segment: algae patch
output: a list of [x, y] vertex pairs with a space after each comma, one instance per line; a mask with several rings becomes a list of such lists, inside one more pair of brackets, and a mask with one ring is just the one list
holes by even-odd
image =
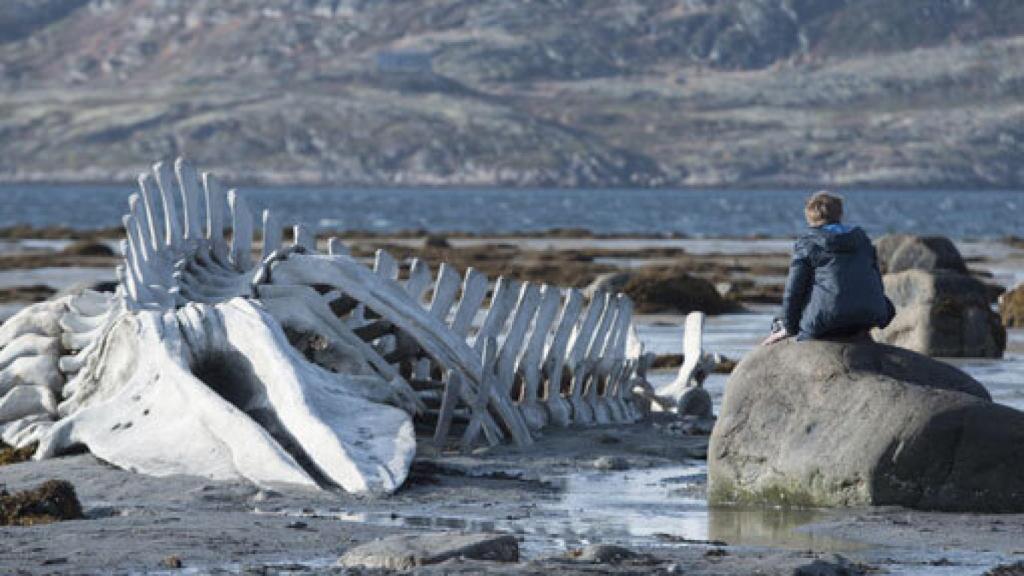
[[67, 520], [84, 518], [82, 508], [71, 483], [63, 480], [48, 480], [35, 488], [11, 494], [4, 490], [0, 490], [0, 525], [30, 526]]
[[29, 460], [37, 448], [35, 443], [21, 448], [15, 448], [0, 442], [0, 466], [22, 462]]

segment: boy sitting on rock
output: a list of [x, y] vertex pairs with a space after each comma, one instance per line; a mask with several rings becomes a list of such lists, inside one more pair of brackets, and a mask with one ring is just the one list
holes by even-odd
[[805, 216], [810, 229], [797, 240], [784, 293], [781, 319], [777, 320], [774, 331], [762, 344], [767, 345], [794, 335], [798, 340], [854, 337], [866, 334], [872, 327], [886, 327], [895, 315], [895, 308], [885, 295], [877, 261], [876, 251], [866, 233], [860, 227], [850, 227], [841, 223], [843, 209], [841, 197], [823, 191], [813, 195], [805, 204]]

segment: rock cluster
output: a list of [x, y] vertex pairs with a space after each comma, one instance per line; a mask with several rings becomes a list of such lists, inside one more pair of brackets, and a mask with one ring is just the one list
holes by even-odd
[[709, 443], [709, 498], [711, 502], [765, 502], [774, 504], [819, 506], [898, 505], [924, 509], [989, 512], [1024, 512], [1024, 413], [993, 402], [982, 385], [955, 367], [900, 348], [866, 342], [848, 343], [818, 341], [786, 342], [755, 350], [741, 361], [727, 383], [719, 419]]
[[932, 356], [953, 357], [1001, 357], [1006, 345], [1006, 334], [1000, 318], [990, 309], [991, 289], [981, 281], [967, 273], [967, 268], [958, 250], [949, 238], [905, 235], [888, 235], [879, 239], [876, 244], [886, 293], [896, 307], [897, 315], [890, 325], [873, 333], [877, 340]]

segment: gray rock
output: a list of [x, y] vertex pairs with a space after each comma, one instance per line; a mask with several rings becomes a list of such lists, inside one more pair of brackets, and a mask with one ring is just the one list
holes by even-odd
[[684, 392], [680, 397], [677, 404], [677, 413], [681, 416], [694, 416], [703, 419], [709, 419], [713, 418], [713, 403], [709, 392], [702, 387], [691, 387]]
[[1024, 512], [1024, 413], [992, 402], [983, 386], [953, 366], [895, 347], [871, 343], [785, 342], [757, 349], [742, 360], [728, 381], [718, 422], [709, 443], [709, 499], [712, 503], [747, 502], [817, 506], [897, 505], [925, 509], [996, 512]]
[[897, 308], [897, 316], [885, 329], [873, 331], [873, 335], [878, 341], [906, 348], [929, 356], [952, 357], [1001, 357], [1006, 345], [1006, 333], [999, 316], [990, 309], [988, 291], [983, 283], [967, 275], [944, 271], [929, 272], [913, 269], [884, 276], [885, 292]]
[[841, 556], [836, 555], [832, 560], [827, 560], [817, 559], [809, 564], [798, 567], [793, 571], [793, 576], [861, 576], [865, 574], [865, 570], [861, 567], [851, 563]]
[[594, 460], [593, 465], [594, 468], [600, 470], [611, 470], [616, 471], [627, 470], [630, 466], [628, 460], [620, 456], [603, 456]]
[[680, 423], [682, 432], [686, 435], [708, 436], [713, 430], [716, 420], [713, 414], [706, 416], [698, 416], [690, 415], [682, 416]]
[[896, 234], [890, 234], [880, 238], [875, 242], [880, 268], [883, 274], [915, 269], [930, 271], [941, 270], [948, 270], [965, 274], [967, 269], [963, 259], [953, 242], [948, 238], [940, 236], [923, 236]]
[[346, 567], [379, 568], [393, 570], [407, 570], [417, 566], [436, 564], [455, 558], [503, 562], [517, 562], [519, 558], [518, 543], [513, 535], [481, 534], [432, 533], [428, 534], [406, 534], [387, 537], [352, 548], [340, 558], [339, 564]]
[[631, 562], [649, 560], [653, 558], [648, 555], [640, 554], [622, 546], [600, 544], [600, 545], [588, 545], [577, 553], [571, 554], [571, 557], [578, 562], [585, 562], [599, 564], [618, 564], [629, 561]]

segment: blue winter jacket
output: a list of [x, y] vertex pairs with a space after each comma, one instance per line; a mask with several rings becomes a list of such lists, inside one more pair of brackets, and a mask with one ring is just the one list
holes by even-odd
[[783, 323], [788, 333], [797, 335], [799, 340], [850, 335], [876, 327], [886, 327], [896, 313], [892, 304], [885, 296], [875, 249], [865, 232], [859, 227], [850, 228], [841, 224], [831, 224], [811, 229], [796, 241], [783, 299]]

